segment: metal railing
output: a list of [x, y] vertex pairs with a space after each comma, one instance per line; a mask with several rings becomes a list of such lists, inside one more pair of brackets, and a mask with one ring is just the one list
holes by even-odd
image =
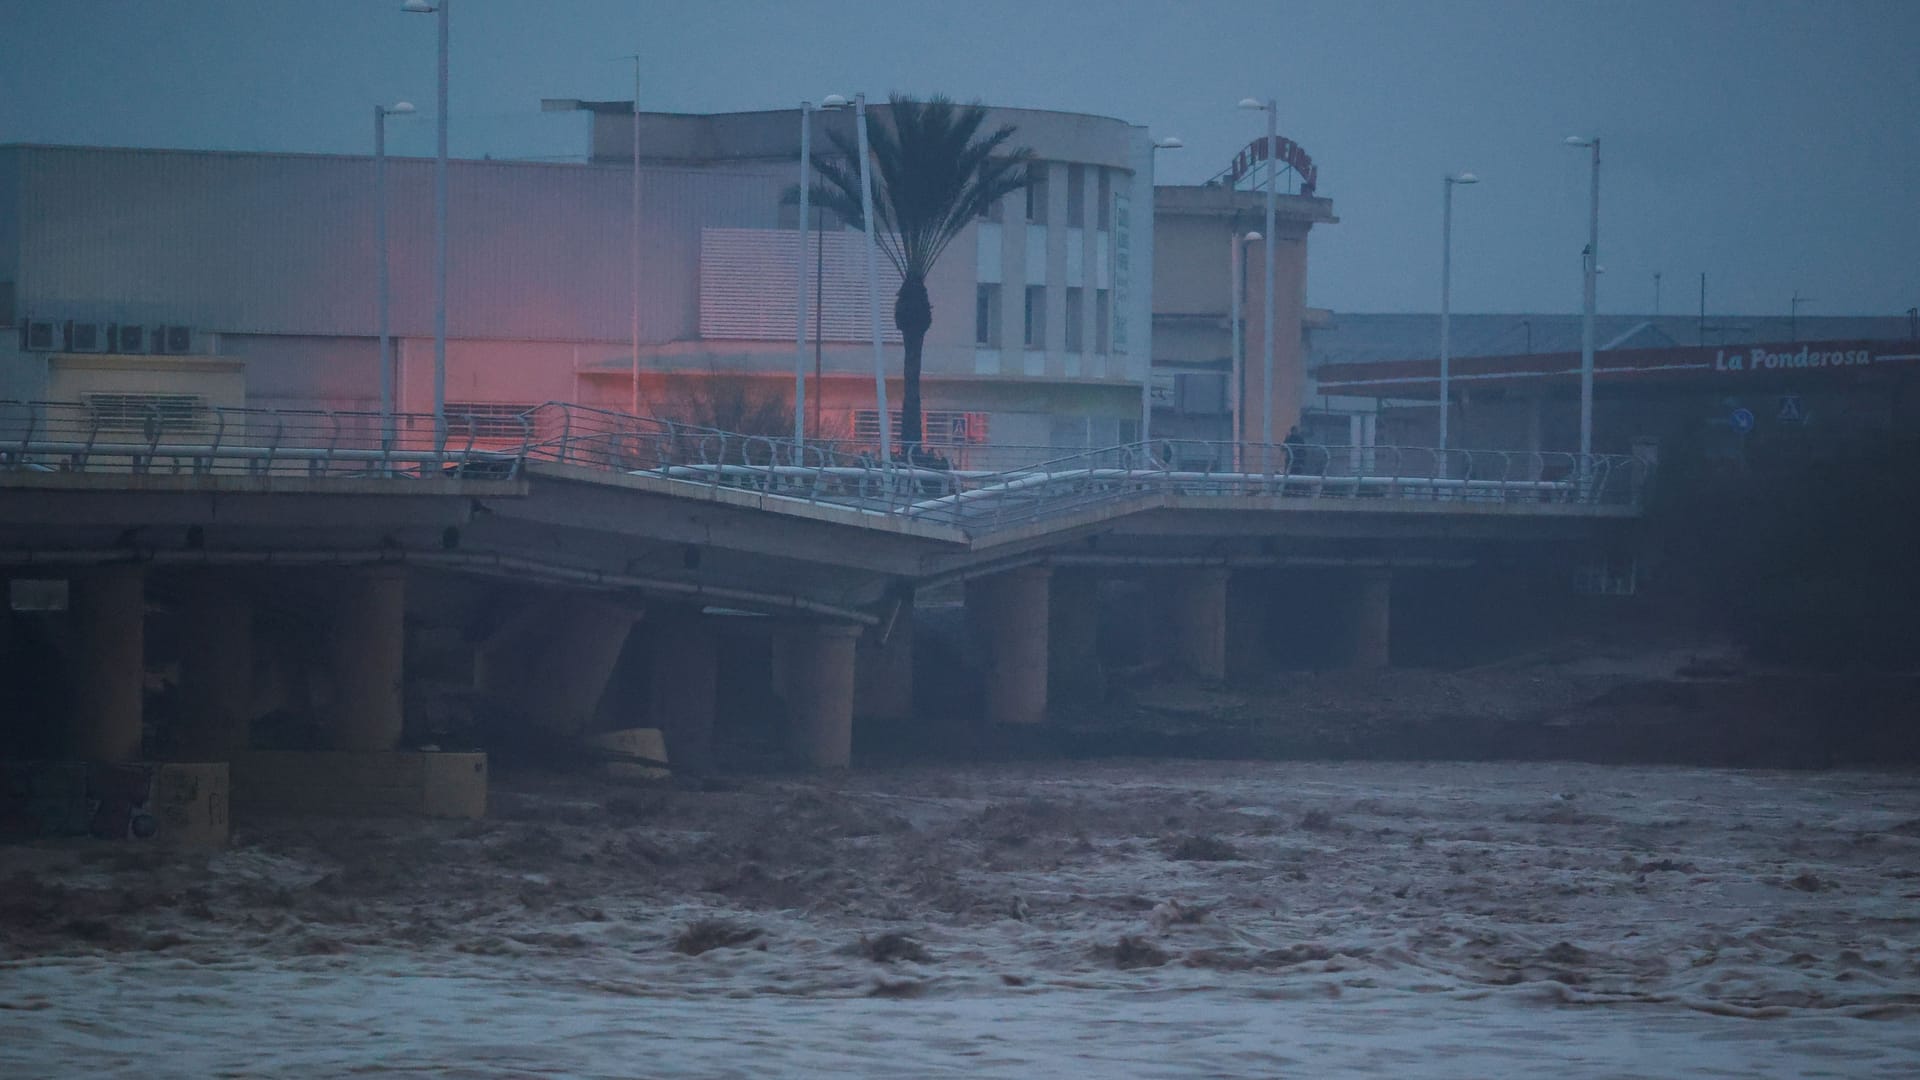
[[1307, 500], [1392, 500], [1404, 503], [1638, 505], [1645, 476], [1644, 466], [1627, 456], [1380, 446], [1252, 445], [1174, 439], [1087, 450], [1001, 448], [1008, 463], [992, 468], [957, 466], [935, 452], [887, 462], [855, 443], [804, 444], [567, 403], [549, 402], [519, 415], [520, 439], [479, 439], [471, 432], [498, 428], [468, 421], [460, 438], [441, 446], [431, 415], [361, 412], [136, 406], [117, 398], [110, 409], [91, 404], [0, 401], [0, 470], [409, 478], [441, 474], [512, 477], [530, 460], [654, 477], [693, 487], [740, 490], [771, 500], [794, 500], [949, 526], [974, 535], [1078, 513], [1092, 507], [1140, 499], [1231, 500], [1259, 496]]
[[1217, 497], [1268, 496], [1310, 499], [1382, 499], [1425, 502], [1637, 506], [1645, 468], [1628, 456], [1381, 446], [1253, 445], [1175, 440], [1084, 450], [1050, 451], [1044, 448], [1004, 448], [1024, 462], [997, 469], [953, 467], [937, 446], [911, 460], [881, 461], [863, 445], [840, 442], [796, 444], [782, 437], [747, 435], [576, 405], [550, 402], [530, 412], [534, 440], [526, 450], [529, 460], [597, 467], [814, 503], [825, 503], [983, 532], [1076, 512], [1098, 504], [1154, 496]]
[[[477, 439], [469, 433], [441, 443], [432, 415], [345, 411], [235, 408], [169, 400], [148, 405], [117, 395], [108, 404], [0, 400], [0, 471], [339, 477], [417, 477], [439, 474], [497, 477], [516, 476], [531, 436], [530, 429], [517, 439]], [[479, 427], [469, 420], [467, 433]]]

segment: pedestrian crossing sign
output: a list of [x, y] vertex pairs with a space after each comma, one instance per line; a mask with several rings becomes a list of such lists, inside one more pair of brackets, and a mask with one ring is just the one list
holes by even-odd
[[1803, 401], [1799, 395], [1783, 395], [1779, 399], [1776, 417], [1779, 421], [1796, 423], [1805, 422], [1806, 416]]

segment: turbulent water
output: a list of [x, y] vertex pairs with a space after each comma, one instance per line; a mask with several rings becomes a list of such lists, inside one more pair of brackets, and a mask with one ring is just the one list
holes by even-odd
[[1913, 1076], [1920, 1048], [1920, 782], [1906, 775], [1753, 773], [1563, 765], [1099, 763], [898, 771], [833, 780], [751, 781], [729, 792], [647, 792], [573, 778], [507, 783], [485, 823], [257, 823], [214, 857], [157, 856], [121, 848], [0, 850], [0, 1076], [306, 1076], [405, 1071], [458, 1076], [1563, 1076]]

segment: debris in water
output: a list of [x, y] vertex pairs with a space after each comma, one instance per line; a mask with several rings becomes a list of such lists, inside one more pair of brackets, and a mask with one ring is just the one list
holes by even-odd
[[701, 919], [685, 926], [676, 937], [672, 947], [676, 952], [695, 957], [716, 948], [737, 947], [764, 936], [762, 929], [722, 919]]

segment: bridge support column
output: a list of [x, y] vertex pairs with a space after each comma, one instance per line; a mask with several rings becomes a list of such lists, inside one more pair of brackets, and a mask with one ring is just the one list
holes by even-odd
[[332, 618], [327, 644], [335, 694], [328, 719], [335, 749], [351, 751], [390, 751], [399, 747], [403, 725], [403, 687], [405, 570], [398, 567], [382, 567], [346, 573], [333, 583]]
[[74, 645], [74, 753], [85, 760], [126, 761], [141, 757], [144, 675], [144, 568], [133, 565], [111, 565], [76, 574], [71, 579], [69, 609]]
[[847, 768], [851, 760], [856, 648], [862, 628], [854, 624], [821, 623], [798, 626], [788, 631], [785, 646], [785, 687], [790, 708], [793, 755], [812, 768]]
[[1220, 681], [1226, 677], [1228, 629], [1227, 624], [1229, 570], [1223, 566], [1178, 571], [1171, 575], [1167, 629], [1170, 636], [1170, 656], [1176, 665], [1192, 676], [1211, 681]]
[[558, 735], [573, 736], [592, 730], [599, 704], [635, 623], [643, 616], [640, 610], [607, 602], [574, 596], [551, 605], [552, 618], [533, 628], [544, 640], [527, 643], [527, 663], [517, 686], [522, 711], [543, 728]]
[[695, 606], [660, 607], [648, 616], [648, 641], [650, 658], [649, 713], [653, 726], [660, 728], [666, 739], [669, 763], [697, 772], [711, 767], [717, 696], [717, 643], [715, 631]]
[[1391, 575], [1386, 570], [1368, 570], [1357, 573], [1354, 578], [1345, 619], [1346, 643], [1344, 666], [1351, 669], [1379, 669], [1389, 666], [1390, 607]]
[[1099, 577], [1095, 572], [1082, 570], [1055, 570], [1051, 577], [1048, 617], [1048, 687], [1051, 700], [1062, 703], [1096, 703], [1104, 697], [1105, 681], [1098, 650], [1099, 610]]
[[254, 651], [253, 606], [247, 594], [225, 577], [210, 573], [196, 576], [189, 585], [190, 593], [182, 611], [184, 636], [181, 664], [181, 688], [183, 727], [180, 749], [183, 756], [204, 760], [221, 761], [250, 745], [249, 727], [254, 701]]
[[986, 720], [993, 724], [1038, 725], [1046, 720], [1049, 622], [1049, 570], [1044, 567], [1023, 567], [967, 582], [965, 603], [987, 657], [985, 676]]

